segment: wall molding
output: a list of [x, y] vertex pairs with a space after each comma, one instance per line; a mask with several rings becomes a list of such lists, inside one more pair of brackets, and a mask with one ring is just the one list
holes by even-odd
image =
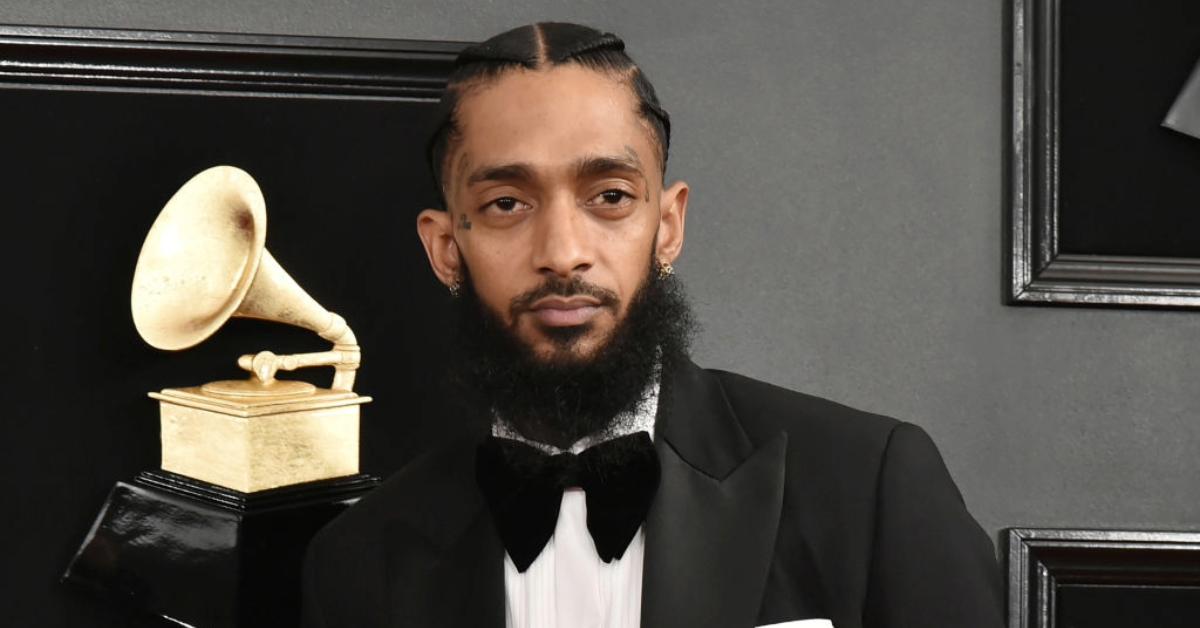
[[132, 91], [148, 90], [200, 94], [233, 93], [258, 96], [286, 96], [290, 95], [438, 99], [456, 55], [468, 43], [373, 39], [63, 28], [0, 25], [0, 87], [41, 87], [70, 86], [73, 90], [84, 89]]

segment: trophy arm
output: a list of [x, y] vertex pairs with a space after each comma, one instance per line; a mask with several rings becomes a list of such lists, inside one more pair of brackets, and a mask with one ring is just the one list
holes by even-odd
[[361, 362], [361, 351], [354, 334], [343, 317], [330, 311], [330, 323], [326, 330], [319, 332], [319, 336], [335, 344], [332, 351], [327, 353], [340, 354], [341, 359], [333, 364], [336, 372], [330, 389], [348, 392], [352, 391], [357, 371]]
[[333, 343], [333, 349], [329, 351], [310, 353], [279, 355], [269, 351], [262, 351], [256, 354], [241, 355], [237, 362], [241, 368], [250, 372], [261, 382], [265, 384], [274, 381], [276, 372], [282, 370], [287, 371], [316, 366], [333, 366], [336, 372], [330, 388], [334, 390], [352, 392], [357, 370], [361, 363], [361, 350], [353, 333], [344, 319], [336, 313], [329, 312], [330, 321], [324, 330], [318, 332], [321, 337]]

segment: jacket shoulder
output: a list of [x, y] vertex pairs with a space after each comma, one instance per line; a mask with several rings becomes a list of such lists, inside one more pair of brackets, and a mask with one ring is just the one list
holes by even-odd
[[868, 625], [959, 626], [1002, 626], [1002, 599], [999, 575], [991, 542], [966, 508], [934, 442], [921, 427], [725, 371], [710, 370], [720, 384], [734, 416], [752, 441], [757, 444], [784, 431], [788, 437], [785, 491], [774, 569], [781, 575], [768, 586], [768, 599], [784, 600], [795, 594], [790, 581], [836, 582], [822, 602], [829, 609], [844, 608], [849, 615], [864, 617]]
[[400, 523], [437, 537], [439, 523], [430, 520], [420, 514], [435, 512], [443, 516], [462, 514], [447, 511], [470, 510], [479, 505], [472, 501], [465, 503], [461, 496], [475, 494], [462, 488], [474, 487], [474, 454], [476, 442], [469, 439], [458, 439], [419, 455], [397, 471], [322, 529], [314, 540], [314, 544], [335, 543], [340, 539], [361, 541], [365, 537], [384, 532], [383, 528]]
[[329, 628], [336, 626], [377, 627], [387, 623], [382, 610], [394, 606], [391, 592], [386, 588], [390, 575], [397, 569], [396, 556], [403, 556], [407, 565], [432, 562], [433, 551], [462, 530], [480, 505], [475, 491], [462, 489], [473, 484], [473, 443], [456, 442], [418, 456], [322, 528], [308, 545], [303, 572], [303, 625], [307, 628]]
[[904, 423], [894, 418], [863, 411], [826, 399], [792, 390], [732, 372], [716, 369], [706, 369], [719, 381], [732, 411], [752, 441], [758, 443], [782, 431], [788, 433], [790, 446], [848, 449], [864, 455], [870, 451], [881, 456], [893, 431]]

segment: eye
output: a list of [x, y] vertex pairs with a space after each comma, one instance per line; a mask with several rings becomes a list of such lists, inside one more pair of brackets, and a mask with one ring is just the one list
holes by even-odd
[[588, 202], [592, 205], [598, 205], [617, 206], [622, 204], [628, 199], [632, 199], [633, 195], [623, 190], [614, 188], [606, 190], [598, 194]]
[[502, 213], [511, 213], [528, 208], [529, 205], [513, 197], [505, 196], [493, 200], [483, 206], [480, 211], [485, 211], [492, 207], [494, 207]]

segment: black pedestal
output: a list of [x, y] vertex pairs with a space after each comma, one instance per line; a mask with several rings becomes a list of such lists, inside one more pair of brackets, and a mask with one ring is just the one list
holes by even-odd
[[243, 493], [163, 471], [142, 472], [132, 483], [117, 482], [92, 528], [64, 575], [62, 580], [88, 587], [148, 618], [155, 616], [172, 625], [218, 628], [298, 625], [300, 602], [300, 569], [306, 546], [316, 531], [377, 484], [379, 479], [362, 474], [251, 493]]

